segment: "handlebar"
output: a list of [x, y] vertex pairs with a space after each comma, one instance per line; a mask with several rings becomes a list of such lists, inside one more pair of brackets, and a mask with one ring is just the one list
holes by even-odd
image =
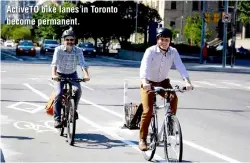
[[180, 88], [180, 86], [176, 85], [175, 86], [175, 87], [171, 89], [172, 88], [165, 88], [157, 86], [152, 86], [152, 92], [157, 93], [161, 92], [159, 91], [173, 92], [179, 92], [184, 93], [182, 92], [187, 91], [187, 88], [185, 87]]
[[65, 82], [63, 81], [70, 82], [74, 81], [77, 82], [85, 82], [85, 79], [77, 78], [69, 78], [57, 77], [59, 78], [54, 79], [56, 78], [52, 78], [52, 80], [59, 81]]

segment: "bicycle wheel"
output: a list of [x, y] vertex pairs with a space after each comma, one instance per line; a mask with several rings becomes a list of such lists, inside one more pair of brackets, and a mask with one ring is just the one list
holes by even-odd
[[72, 97], [69, 101], [68, 112], [69, 110], [68, 114], [67, 123], [67, 133], [68, 143], [71, 145], [75, 144], [74, 143], [75, 131], [76, 125], [76, 121], [75, 106], [75, 102], [73, 98]]
[[165, 157], [168, 162], [180, 162], [182, 161], [183, 147], [182, 133], [180, 124], [176, 116], [172, 115], [168, 117], [168, 119], [165, 124], [164, 129], [164, 134], [163, 132], [164, 138], [164, 149]]
[[154, 115], [151, 120], [150, 127], [149, 125], [149, 130], [147, 138], [147, 143], [148, 149], [147, 151], [143, 151], [143, 155], [144, 157], [147, 161], [151, 161], [154, 156], [156, 150], [157, 142], [157, 135], [156, 122], [156, 118]]

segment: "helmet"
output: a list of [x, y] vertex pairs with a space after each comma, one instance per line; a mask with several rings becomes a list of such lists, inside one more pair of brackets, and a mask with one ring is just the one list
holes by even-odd
[[156, 37], [167, 37], [171, 39], [172, 39], [172, 31], [170, 29], [164, 28], [158, 28], [156, 32]]
[[72, 27], [70, 27], [70, 29], [64, 31], [62, 35], [62, 38], [66, 38], [64, 37], [69, 36], [75, 37], [75, 34], [73, 30], [72, 31]]

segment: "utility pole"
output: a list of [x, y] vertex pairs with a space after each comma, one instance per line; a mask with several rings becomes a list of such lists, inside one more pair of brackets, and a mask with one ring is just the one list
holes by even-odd
[[233, 20], [231, 24], [232, 28], [232, 34], [231, 49], [231, 67], [233, 67], [235, 63], [235, 56], [236, 50], [235, 50], [236, 34], [236, 23], [237, 9], [238, 1], [236, 0], [235, 2], [233, 14], [232, 20]]
[[205, 0], [202, 0], [203, 5], [202, 18], [202, 26], [201, 41], [200, 56], [200, 64], [204, 63], [203, 62], [203, 55], [202, 55], [204, 43], [205, 33], [206, 29], [205, 28], [205, 17], [204, 19], [206, 10]]
[[136, 23], [135, 27], [136, 25], [135, 30], [135, 41], [137, 44], [137, 29], [138, 23], [137, 25], [138, 21], [138, 0], [136, 2]]
[[[228, 45], [227, 40], [227, 23], [228, 22], [224, 21], [224, 25], [223, 36], [223, 52], [222, 56], [223, 54], [222, 59], [222, 66], [224, 69], [226, 65], [227, 49]], [[224, 13], [227, 14], [228, 14], [228, 0], [223, 1], [225, 2], [224, 5], [225, 3], [224, 8]]]

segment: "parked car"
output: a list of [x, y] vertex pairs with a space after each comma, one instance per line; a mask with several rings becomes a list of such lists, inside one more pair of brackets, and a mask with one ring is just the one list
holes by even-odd
[[11, 40], [7, 40], [4, 42], [4, 46], [7, 47], [14, 47], [15, 45], [15, 43]]
[[35, 56], [36, 56], [36, 52], [35, 47], [32, 42], [28, 41], [20, 41], [18, 45], [17, 44], [16, 52], [16, 56], [26, 55]]
[[41, 54], [45, 54], [47, 52], [54, 52], [55, 48], [60, 45], [56, 40], [55, 40], [46, 39], [42, 41], [41, 49], [40, 52]]
[[85, 56], [96, 57], [96, 49], [95, 49], [93, 44], [91, 43], [86, 43], [82, 42], [78, 44], [78, 47], [82, 49], [83, 51], [83, 55]]

